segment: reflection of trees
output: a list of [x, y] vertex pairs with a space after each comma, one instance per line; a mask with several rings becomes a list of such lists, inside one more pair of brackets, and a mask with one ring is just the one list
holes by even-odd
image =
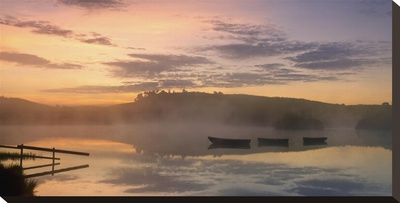
[[356, 134], [360, 141], [359, 145], [364, 146], [377, 146], [392, 150], [392, 131], [390, 130], [356, 130]]
[[37, 186], [37, 182], [34, 180], [29, 179], [25, 178], [21, 167], [17, 165], [13, 165], [5, 166], [4, 165], [0, 163], [0, 196], [35, 196], [35, 190]]
[[324, 127], [323, 123], [319, 120], [308, 116], [292, 113], [288, 113], [284, 115], [282, 119], [277, 120], [274, 127], [277, 129], [281, 129], [302, 130], [311, 130], [309, 129], [316, 130], [322, 130]]

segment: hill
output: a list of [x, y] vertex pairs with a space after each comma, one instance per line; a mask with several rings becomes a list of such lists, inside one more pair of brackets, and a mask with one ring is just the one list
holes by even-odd
[[[0, 97], [0, 125], [18, 124], [108, 124], [123, 123], [128, 124], [133, 123], [153, 121], [184, 122], [205, 122], [235, 125], [267, 126], [283, 129], [300, 129], [332, 127], [353, 127], [364, 128], [358, 122], [366, 118], [370, 124], [374, 119], [383, 118], [385, 123], [391, 122], [391, 105], [354, 105], [348, 106], [301, 99], [242, 95], [216, 93], [212, 94], [199, 92], [168, 93], [164, 91], [150, 91], [139, 95], [134, 102], [104, 107], [89, 106], [85, 107], [49, 106], [35, 103], [20, 99]], [[386, 129], [392, 126], [385, 126]]]

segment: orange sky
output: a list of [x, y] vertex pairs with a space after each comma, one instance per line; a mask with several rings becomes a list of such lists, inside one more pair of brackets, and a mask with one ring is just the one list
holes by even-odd
[[132, 102], [138, 93], [154, 89], [200, 91], [208, 92], [221, 91], [227, 94], [249, 94], [265, 96], [294, 97], [333, 103], [356, 104], [379, 104], [392, 101], [392, 28], [391, 1], [373, 2], [357, 1], [274, 1], [270, 0], [232, 1], [178, 1], [70, 0], [24, 1], [2, 0], [0, 20], [0, 95], [8, 97], [17, 97], [52, 105], [105, 105]]

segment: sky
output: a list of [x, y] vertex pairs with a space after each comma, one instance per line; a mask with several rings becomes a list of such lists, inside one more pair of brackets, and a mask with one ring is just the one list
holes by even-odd
[[228, 94], [243, 94], [276, 97], [300, 98], [338, 104], [373, 104], [392, 103], [392, 0], [129, 0], [0, 0], [0, 96], [21, 98], [50, 105], [108, 105], [133, 102], [138, 94], [149, 90], [212, 92], [216, 91]]

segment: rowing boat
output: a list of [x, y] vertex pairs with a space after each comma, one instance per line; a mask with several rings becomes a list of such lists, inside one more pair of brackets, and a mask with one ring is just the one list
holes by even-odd
[[212, 137], [208, 136], [208, 138], [213, 144], [220, 145], [229, 145], [233, 146], [248, 145], [250, 144], [251, 139], [234, 139], [222, 138]]

